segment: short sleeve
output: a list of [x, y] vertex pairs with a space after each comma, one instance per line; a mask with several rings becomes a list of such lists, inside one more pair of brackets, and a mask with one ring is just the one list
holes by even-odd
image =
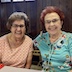
[[1, 43], [0, 46], [0, 64], [1, 62], [1, 56], [2, 58], [1, 49]]
[[2, 61], [2, 56], [5, 46], [6, 39], [6, 35], [5, 35], [1, 37], [0, 38], [0, 62], [2, 62], [1, 59]]
[[70, 37], [69, 42], [69, 46], [70, 54], [72, 57], [72, 37]]
[[0, 40], [0, 62], [1, 64], [2, 54], [2, 50], [4, 45], [2, 44], [4, 44], [2, 40]]
[[72, 34], [69, 38], [69, 49], [71, 60], [71, 64], [72, 62]]
[[31, 42], [29, 52], [32, 52], [33, 50], [33, 42]]

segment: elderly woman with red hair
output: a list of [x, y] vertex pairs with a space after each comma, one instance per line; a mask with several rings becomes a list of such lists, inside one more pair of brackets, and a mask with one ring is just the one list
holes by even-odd
[[58, 8], [53, 6], [47, 6], [42, 12], [40, 17], [41, 23], [43, 26], [43, 28], [45, 28], [47, 32], [43, 33], [43, 32], [42, 30], [39, 36], [36, 36], [38, 37], [34, 39], [34, 45], [38, 47], [36, 48], [39, 48], [40, 52], [41, 52], [42, 60], [43, 71], [46, 72], [70, 72], [72, 70], [70, 64], [71, 66], [71, 63], [72, 59], [71, 61], [72, 53], [72, 35], [71, 33], [67, 33], [67, 32], [61, 30], [63, 23], [65, 17], [63, 12]]

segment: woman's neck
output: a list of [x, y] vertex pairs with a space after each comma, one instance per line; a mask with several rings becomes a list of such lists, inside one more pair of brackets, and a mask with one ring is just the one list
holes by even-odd
[[10, 38], [11, 40], [18, 43], [18, 42], [22, 42], [25, 38], [25, 36], [24, 36], [21, 38], [15, 38], [11, 33]]
[[60, 32], [56, 33], [58, 34], [50, 35], [50, 39], [51, 43], [55, 42], [62, 34], [61, 30]]
[[10, 34], [9, 33], [8, 38], [9, 46], [12, 48], [16, 48], [20, 46], [23, 42], [25, 38], [25, 35], [22, 39], [16, 38], [15, 38]]

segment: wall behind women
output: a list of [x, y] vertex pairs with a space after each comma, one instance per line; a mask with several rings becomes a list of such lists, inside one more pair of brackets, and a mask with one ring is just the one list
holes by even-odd
[[49, 5], [60, 7], [63, 11], [64, 12], [66, 17], [65, 18], [63, 26], [63, 30], [67, 31], [72, 32], [72, 0], [36, 0], [34, 1], [33, 1], [29, 2], [31, 1], [27, 2], [26, 1], [20, 2], [16, 2], [2, 3], [0, 1], [0, 36], [1, 36], [9, 32], [6, 28], [6, 25], [5, 27], [8, 18], [10, 14], [16, 11], [21, 11], [25, 12], [28, 16], [30, 20], [30, 24], [29, 31], [28, 32], [31, 37], [34, 38], [39, 34], [40, 30], [42, 27], [40, 24], [40, 19], [39, 21], [41, 11], [47, 6], [51, 6]]

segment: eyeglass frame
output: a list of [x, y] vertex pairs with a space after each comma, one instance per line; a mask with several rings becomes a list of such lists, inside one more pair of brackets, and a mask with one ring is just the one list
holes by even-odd
[[22, 28], [26, 26], [22, 24], [19, 25], [15, 24], [12, 24], [12, 27], [17, 28], [19, 27]]
[[60, 19], [54, 19], [52, 20], [47, 20], [46, 19], [45, 24], [51, 24], [51, 22], [54, 23], [58, 22]]

